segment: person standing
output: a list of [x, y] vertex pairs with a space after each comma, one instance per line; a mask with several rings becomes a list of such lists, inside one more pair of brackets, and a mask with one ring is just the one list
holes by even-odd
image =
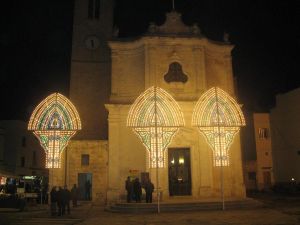
[[125, 186], [127, 193], [127, 202], [130, 203], [132, 198], [133, 187], [133, 183], [131, 181], [129, 176], [128, 175], [126, 182], [125, 181]]
[[136, 202], [141, 202], [141, 198], [142, 190], [141, 185], [139, 181], [139, 178], [136, 178], [133, 184], [133, 189], [135, 197]]
[[72, 202], [73, 207], [77, 207], [78, 193], [78, 189], [76, 185], [77, 184], [74, 184], [71, 190], [71, 194]]
[[67, 186], [64, 186], [63, 193], [63, 208], [62, 210], [64, 215], [65, 213], [65, 208], [67, 209], [67, 213], [70, 214], [70, 207], [71, 193], [67, 188]]
[[55, 186], [54, 185], [52, 189], [51, 190], [50, 195], [51, 205], [50, 203], [51, 216], [56, 216], [57, 214], [57, 210], [56, 206], [57, 202], [57, 191]]
[[63, 191], [61, 187], [59, 187], [57, 193], [57, 200], [58, 212], [58, 216], [62, 216], [63, 214]]
[[145, 186], [146, 198], [146, 203], [152, 203], [152, 195], [154, 188], [154, 186], [150, 179], [146, 182]]

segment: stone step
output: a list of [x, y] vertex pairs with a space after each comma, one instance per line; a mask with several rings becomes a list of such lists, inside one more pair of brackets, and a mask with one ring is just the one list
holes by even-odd
[[[169, 203], [162, 202], [160, 205], [160, 211], [162, 212], [183, 211], [216, 210], [222, 210], [222, 202], [181, 202], [177, 203], [175, 202]], [[117, 203], [106, 208], [107, 211], [114, 212], [128, 213], [151, 212], [157, 212], [157, 203]], [[262, 203], [255, 200], [243, 200], [239, 201], [229, 201], [225, 202], [225, 209], [250, 209], [263, 207]]]
[[17, 225], [33, 225], [37, 224], [50, 225], [55, 225], [53, 224], [60, 225], [71, 225], [76, 224], [82, 222], [82, 219], [77, 219], [59, 218], [26, 218], [28, 219], [24, 219], [14, 220], [12, 224]]

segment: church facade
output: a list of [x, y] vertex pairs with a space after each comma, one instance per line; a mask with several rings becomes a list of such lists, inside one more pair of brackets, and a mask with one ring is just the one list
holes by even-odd
[[[221, 186], [223, 185], [225, 199], [240, 199], [245, 197], [245, 192], [242, 169], [242, 160], [239, 134], [235, 137], [229, 151], [229, 158], [230, 162], [226, 167], [214, 166], [213, 159], [213, 152], [205, 138], [191, 123], [193, 111], [198, 100], [203, 93], [212, 87], [219, 87], [235, 98], [231, 56], [232, 45], [226, 42], [217, 42], [207, 39], [201, 32], [197, 25], [187, 26], [182, 22], [180, 14], [175, 11], [167, 13], [165, 23], [160, 26], [153, 24], [149, 26], [147, 33], [140, 37], [132, 40], [125, 40], [117, 38], [113, 31], [113, 1], [107, 0], [98, 1], [76, 0], [75, 4], [70, 91], [70, 98], [76, 107], [82, 120], [82, 129], [70, 143], [62, 157], [63, 164], [60, 170], [55, 171], [53, 175], [57, 185], [67, 184], [70, 188], [75, 183], [81, 188], [84, 200], [84, 184], [88, 179], [92, 184], [92, 200], [109, 203], [121, 200], [125, 195], [125, 181], [128, 176], [141, 178], [149, 177], [162, 194], [162, 200], [174, 199], [178, 196], [199, 200], [208, 199], [219, 199], [221, 195]], [[144, 91], [153, 86], [161, 88], [171, 95], [181, 108], [185, 123], [174, 136], [169, 146], [164, 150], [165, 164], [162, 168], [149, 168], [149, 153], [139, 138], [127, 124], [128, 113], [132, 104]]]

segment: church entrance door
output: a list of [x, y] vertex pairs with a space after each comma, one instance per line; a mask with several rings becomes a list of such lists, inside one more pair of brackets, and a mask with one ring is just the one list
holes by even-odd
[[169, 148], [168, 151], [168, 164], [169, 186], [169, 192], [170, 196], [176, 196], [191, 195], [191, 176], [190, 149], [188, 148]]
[[88, 200], [86, 201], [92, 200], [92, 173], [78, 173], [78, 184], [79, 194], [78, 199], [81, 200]]

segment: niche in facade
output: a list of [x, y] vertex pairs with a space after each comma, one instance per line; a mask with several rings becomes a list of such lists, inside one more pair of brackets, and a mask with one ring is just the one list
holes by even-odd
[[169, 69], [167, 73], [167, 74], [164, 75], [164, 80], [168, 83], [175, 82], [179, 82], [186, 83], [188, 81], [188, 77], [187, 75], [183, 73], [181, 64], [177, 62], [174, 62], [169, 65]]

